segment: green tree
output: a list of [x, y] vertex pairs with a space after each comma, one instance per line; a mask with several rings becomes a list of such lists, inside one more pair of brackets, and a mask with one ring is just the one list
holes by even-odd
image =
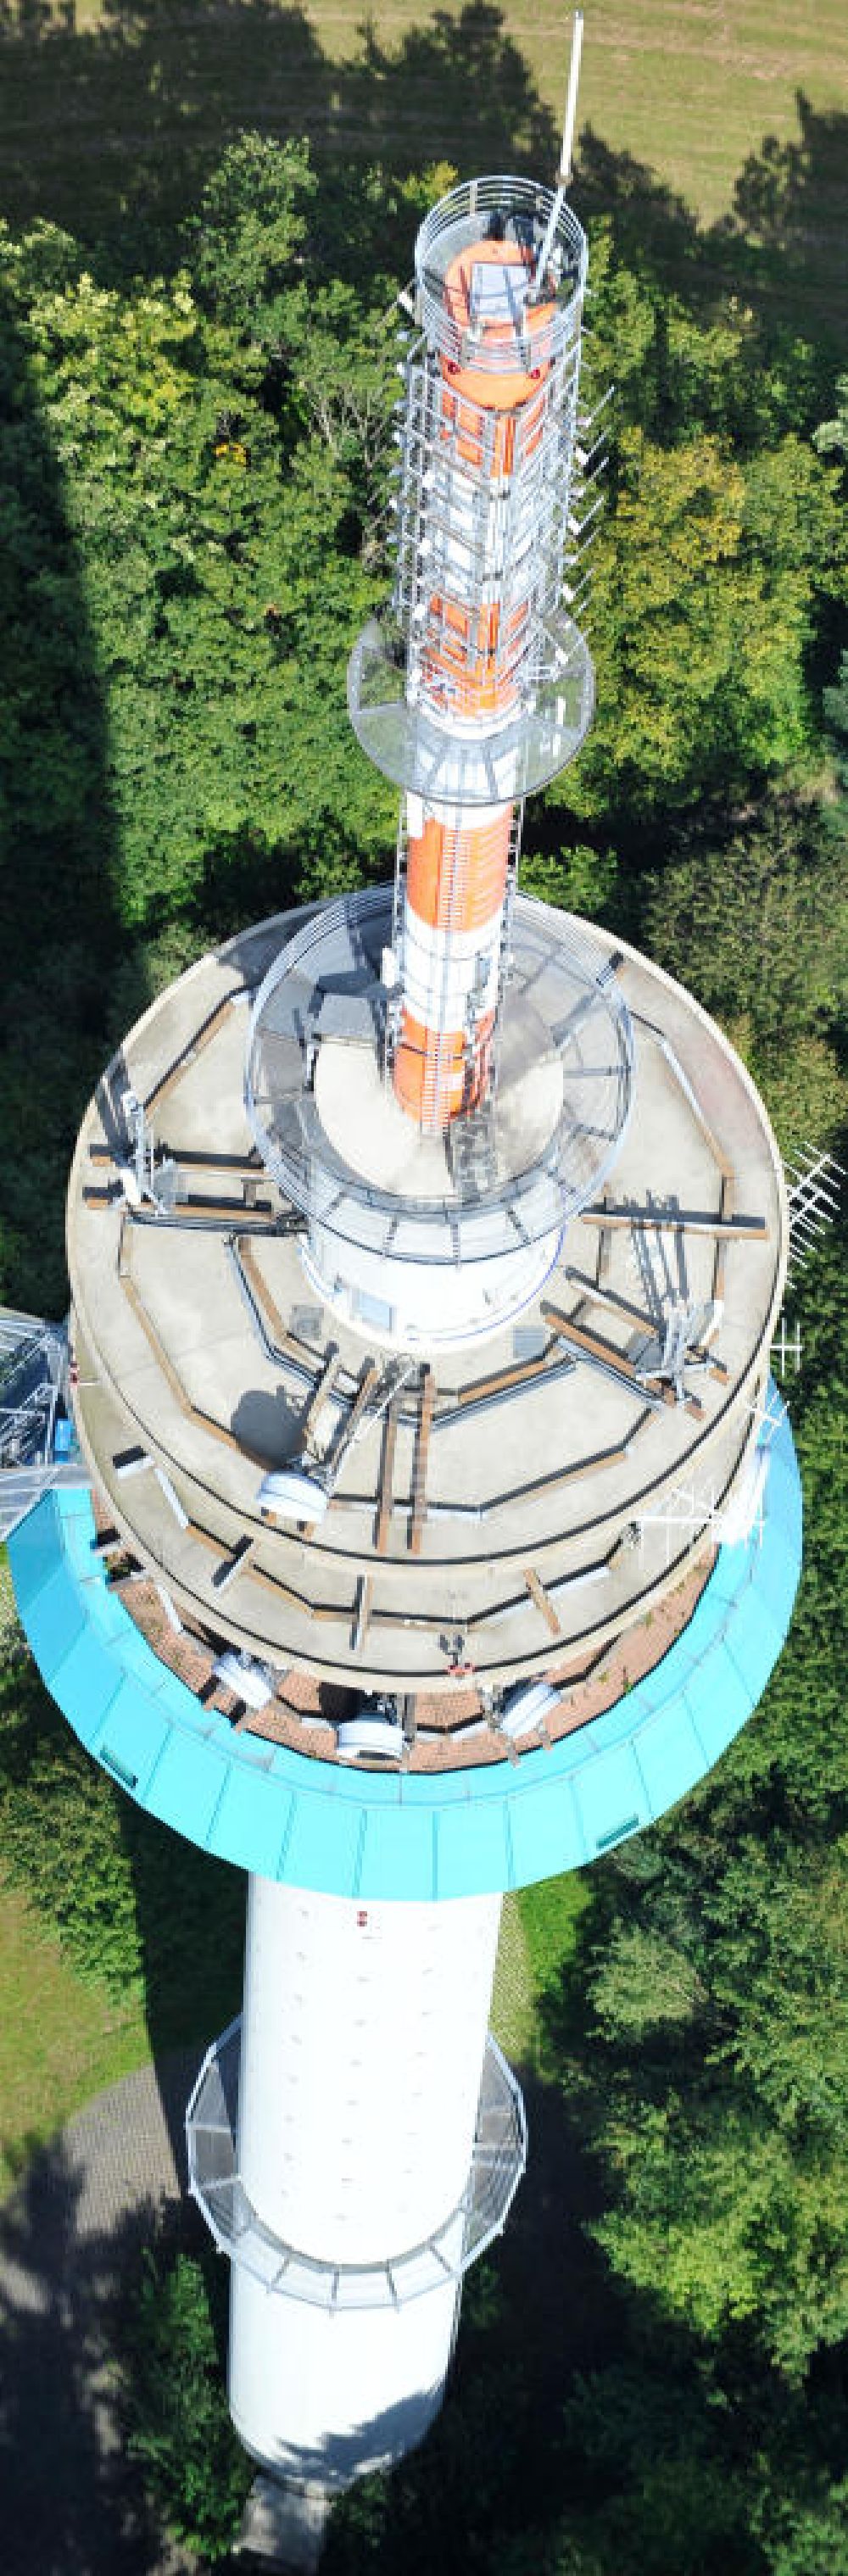
[[162, 2251], [146, 2250], [142, 2277], [129, 2326], [125, 2392], [131, 2426], [130, 2451], [142, 2463], [152, 2493], [173, 2536], [211, 2563], [228, 2556], [236, 2537], [253, 2470], [232, 2428], [220, 2372], [225, 2278], [213, 2314], [206, 2274], [199, 2263], [181, 2252], [169, 2263]]

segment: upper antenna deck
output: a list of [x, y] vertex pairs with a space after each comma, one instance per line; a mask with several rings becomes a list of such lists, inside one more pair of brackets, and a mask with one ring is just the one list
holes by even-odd
[[575, 516], [582, 308], [588, 257], [585, 235], [559, 190], [516, 175], [494, 174], [464, 183], [438, 202], [422, 223], [415, 249], [414, 311], [420, 334], [402, 363], [405, 390], [399, 410], [394, 589], [390, 608], [366, 627], [351, 654], [347, 691], [351, 721], [365, 752], [386, 775], [433, 807], [484, 807], [519, 799], [554, 776], [577, 752], [592, 719], [593, 683], [590, 655], [566, 604], [583, 525]]

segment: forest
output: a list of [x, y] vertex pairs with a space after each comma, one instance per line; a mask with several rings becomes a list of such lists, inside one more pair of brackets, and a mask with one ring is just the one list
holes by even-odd
[[[0, 934], [7, 982], [0, 1047], [1, 1289], [7, 1305], [64, 1311], [63, 1188], [76, 1126], [103, 1059], [151, 995], [190, 959], [252, 918], [389, 873], [397, 821], [394, 793], [367, 765], [348, 727], [343, 673], [355, 632], [387, 591], [397, 314], [417, 222], [455, 175], [449, 162], [326, 155], [301, 137], [247, 130], [178, 191], [68, 227], [24, 207], [0, 229], [0, 606]], [[350, 2495], [333, 2518], [326, 2569], [495, 2576], [828, 2576], [848, 2564], [848, 1753], [844, 1716], [848, 1510], [848, 1197], [843, 1216], [805, 1266], [786, 1310], [802, 1355], [784, 1384], [804, 1477], [806, 1563], [789, 1642], [760, 1710], [717, 1770], [662, 1825], [611, 1855], [560, 1918], [535, 1890], [520, 1902], [534, 1981], [526, 2058], [532, 2169], [501, 2252], [470, 2277], [450, 2397], [423, 2454]], [[760, 1085], [783, 1150], [808, 1140], [848, 1160], [848, 358], [835, 327], [783, 308], [740, 249], [733, 289], [666, 206], [646, 225], [628, 189], [581, 187], [591, 250], [586, 392], [616, 387], [588, 631], [597, 673], [597, 719], [579, 760], [527, 809], [521, 883], [641, 944], [716, 1014]], [[241, 1894], [201, 1862], [175, 1897], [162, 1842], [69, 1742], [13, 1637], [0, 1673], [0, 1808], [5, 1869], [61, 1927], [71, 1958], [120, 1996], [144, 1993], [151, 2044], [208, 2039], [215, 2012], [196, 1962], [174, 2019], [173, 1963], [186, 1960], [198, 1909], [215, 1910], [218, 1983], [237, 1982]], [[212, 2559], [233, 2539], [242, 2490], [212, 2389], [221, 2297], [165, 2250], [135, 2319], [147, 2408], [133, 2434], [172, 2525]], [[179, 2494], [162, 2399], [162, 2300], [183, 2324], [209, 2402]]]

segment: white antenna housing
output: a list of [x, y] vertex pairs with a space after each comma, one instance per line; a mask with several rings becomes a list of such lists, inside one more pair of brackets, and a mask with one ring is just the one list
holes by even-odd
[[583, 12], [578, 10], [574, 12], [570, 67], [556, 192], [536, 267], [533, 290], [537, 295], [542, 285], [564, 205], [566, 192], [571, 179], [573, 150], [583, 33]]

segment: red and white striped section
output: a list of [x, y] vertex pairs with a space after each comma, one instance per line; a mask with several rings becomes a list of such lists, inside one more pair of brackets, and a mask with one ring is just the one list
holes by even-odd
[[407, 804], [408, 848], [403, 937], [403, 1027], [395, 1061], [395, 1092], [402, 1106], [426, 1129], [439, 1129], [455, 1116], [476, 1107], [485, 1093], [498, 994], [503, 909], [513, 816], [512, 805], [474, 810], [473, 818], [459, 809], [431, 813], [413, 796]]
[[[519, 702], [517, 679], [530, 628], [533, 563], [527, 516], [516, 507], [518, 488], [544, 433], [552, 305], [527, 303], [532, 256], [516, 242], [484, 238], [464, 251], [448, 268], [444, 295], [479, 360], [466, 367], [440, 357], [441, 388], [434, 487], [421, 552], [433, 585], [425, 584], [419, 669], [421, 701], [443, 729], [469, 741], [508, 723]], [[514, 803], [431, 808], [412, 795], [407, 806], [408, 855], [402, 926], [402, 1001], [393, 1072], [396, 1099], [421, 1128], [435, 1133], [480, 1104], [489, 1089]]]

